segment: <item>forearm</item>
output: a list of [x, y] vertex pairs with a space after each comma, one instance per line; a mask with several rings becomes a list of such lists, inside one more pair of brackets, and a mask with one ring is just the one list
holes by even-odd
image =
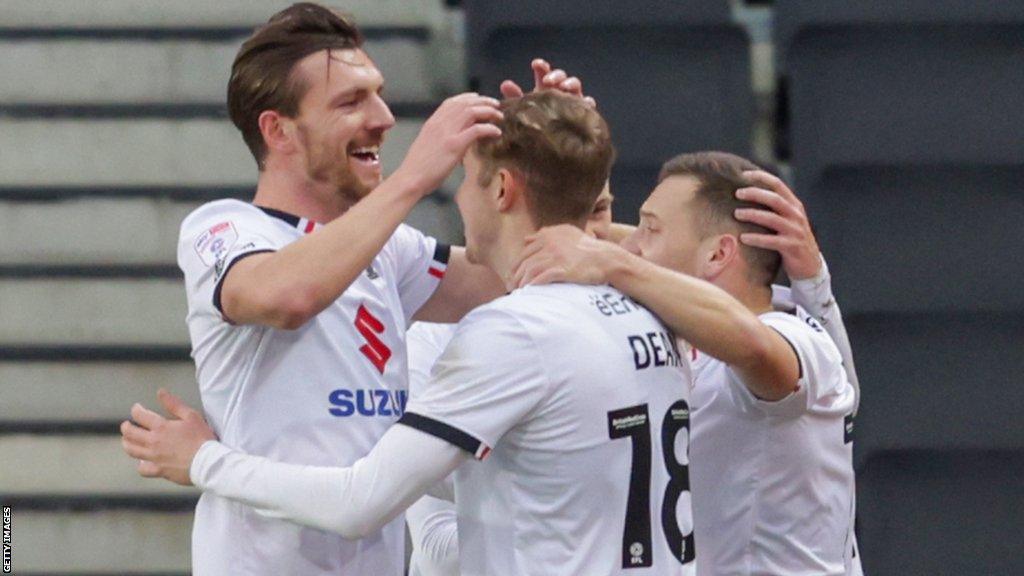
[[453, 504], [425, 496], [408, 508], [406, 518], [414, 548], [419, 551], [420, 558], [432, 567], [431, 574], [458, 574], [458, 554], [459, 554], [456, 511]]
[[604, 267], [608, 274], [609, 282], [616, 288], [641, 303], [657, 315], [678, 336], [686, 340], [702, 351], [729, 364], [746, 366], [757, 361], [758, 345], [768, 329], [741, 303], [724, 291], [705, 281], [664, 268], [620, 249], [606, 254]]
[[[423, 193], [415, 179], [396, 173], [345, 213], [313, 234], [305, 236], [264, 259], [238, 278], [227, 277], [224, 289], [225, 312], [233, 320], [241, 323], [284, 324], [300, 324], [319, 313], [337, 299], [370, 264], [412, 209]], [[279, 320], [282, 316], [294, 320], [289, 322]]]
[[631, 225], [616, 223], [612, 223], [609, 228], [609, 232], [607, 240], [616, 244], [620, 244], [637, 229], [636, 227]]
[[791, 281], [791, 297], [795, 303], [802, 307], [821, 324], [836, 345], [842, 357], [845, 371], [848, 379], [854, 387], [857, 399], [855, 406], [859, 407], [860, 389], [853, 358], [852, 349], [839, 306], [832, 291], [831, 276], [823, 257], [822, 264], [817, 275], [811, 278]]
[[347, 468], [309, 466], [281, 463], [235, 451], [215, 442], [207, 442], [196, 455], [191, 467], [191, 477], [194, 484], [205, 491], [252, 506], [269, 516], [336, 533], [351, 539], [363, 537], [379, 529], [423, 495], [430, 486], [447, 476], [467, 457], [462, 450], [437, 438], [401, 425], [390, 428], [368, 456]]

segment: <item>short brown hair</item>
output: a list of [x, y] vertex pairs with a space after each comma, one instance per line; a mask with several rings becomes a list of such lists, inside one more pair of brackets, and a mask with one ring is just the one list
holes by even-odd
[[583, 226], [608, 177], [615, 154], [608, 126], [604, 119], [581, 99], [550, 90], [546, 90], [504, 100], [501, 105], [504, 120], [498, 124], [503, 131], [500, 137], [481, 141], [476, 147], [482, 166], [479, 183], [483, 186], [489, 184], [499, 167], [508, 169], [524, 179], [527, 203], [535, 225], [539, 227], [565, 223]]
[[293, 117], [298, 114], [299, 103], [308, 89], [308, 85], [294, 74], [294, 65], [308, 55], [323, 50], [343, 49], [360, 48], [364, 37], [351, 20], [335, 11], [314, 3], [299, 2], [273, 15], [266, 24], [258, 28], [250, 38], [244, 42], [234, 61], [228, 86], [227, 101], [230, 115], [262, 171], [267, 150], [258, 123], [260, 114], [267, 110], [275, 110], [286, 116]]
[[[658, 179], [659, 183], [672, 176], [693, 176], [701, 182], [694, 196], [704, 203], [705, 210], [701, 214], [698, 224], [702, 238], [727, 230], [739, 232], [772, 233], [772, 231], [755, 224], [740, 221], [735, 218], [735, 210], [739, 208], [765, 208], [758, 204], [741, 200], [735, 197], [736, 190], [750, 185], [741, 173], [751, 170], [761, 170], [753, 162], [733, 154], [722, 152], [709, 151], [679, 155], [666, 162], [662, 167]], [[755, 248], [741, 243], [741, 247], [752, 273], [751, 280], [768, 285], [775, 279], [781, 265], [781, 256], [777, 251]]]

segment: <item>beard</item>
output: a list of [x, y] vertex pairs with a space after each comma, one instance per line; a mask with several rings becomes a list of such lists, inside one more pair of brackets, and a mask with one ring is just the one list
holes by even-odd
[[351, 203], [355, 203], [369, 194], [380, 184], [381, 178], [375, 178], [368, 181], [359, 177], [349, 164], [350, 158], [347, 150], [338, 146], [325, 145], [321, 142], [316, 142], [308, 128], [304, 126], [299, 127], [300, 138], [307, 151], [306, 160], [306, 175], [310, 181], [329, 185], [339, 197]]

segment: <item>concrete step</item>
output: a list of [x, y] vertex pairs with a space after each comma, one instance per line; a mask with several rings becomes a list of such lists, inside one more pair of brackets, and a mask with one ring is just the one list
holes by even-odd
[[[91, 435], [1, 434], [0, 439], [0, 459], [5, 465], [0, 467], [0, 491], [5, 498], [24, 497], [89, 495], [94, 496], [198, 496], [198, 491], [190, 487], [182, 487], [167, 481], [142, 478], [135, 470], [136, 461], [122, 451], [120, 436], [116, 434]], [[132, 403], [136, 400], [142, 400], [146, 406], [156, 410], [155, 396], [141, 398], [121, 397], [122, 419], [127, 417]]]
[[[0, 107], [7, 105], [43, 104], [49, 108], [78, 105], [213, 104], [225, 107], [225, 96], [231, 65], [242, 39], [229, 37], [215, 42], [195, 40], [103, 39], [47, 39], [0, 40], [0, 52], [6, 56], [0, 62], [0, 74], [5, 80], [0, 86]], [[388, 100], [391, 104], [434, 102], [440, 100], [444, 90], [441, 80], [435, 78], [433, 55], [419, 39], [400, 36], [368, 40], [365, 49], [385, 75]]]
[[174, 279], [95, 279], [89, 278], [47, 279], [0, 279], [0, 315], [4, 320], [0, 324], [0, 346], [97, 345], [125, 345], [142, 346], [165, 345], [187, 345], [185, 292], [181, 281]]
[[190, 573], [190, 557], [192, 512], [156, 512], [141, 510], [112, 510], [84, 512], [23, 510], [15, 507], [12, 516], [13, 543], [12, 556], [14, 573], [22, 576], [47, 574], [56, 575], [86, 574], [121, 575], [139, 574], [184, 575]]
[[[60, 28], [83, 29], [138, 28], [225, 28], [252, 27], [266, 22], [271, 15], [293, 3], [289, 0], [179, 0], [171, 3], [163, 0], [104, 0], [89, 2], [78, 2], [63, 0], [4, 0], [2, 27], [12, 29], [45, 29]], [[361, 28], [385, 27], [397, 28], [430, 29], [435, 28], [444, 16], [442, 0], [331, 0], [323, 3], [352, 15]]]
[[0, 425], [9, 426], [52, 423], [57, 426], [67, 423], [115, 423], [127, 418], [132, 403], [137, 401], [149, 406], [156, 406], [155, 393], [161, 387], [167, 388], [197, 409], [201, 407], [193, 362], [188, 361], [170, 362], [20, 362], [0, 362], [0, 387], [3, 400], [0, 404]]
[[[111, 187], [126, 186], [254, 186], [257, 175], [255, 163], [234, 126], [226, 120], [201, 119], [183, 120], [81, 120], [1, 119], [0, 128], [0, 188], [21, 188], [67, 186]], [[382, 152], [385, 174], [393, 171], [400, 163], [419, 130], [423, 120], [402, 119], [390, 130]]]

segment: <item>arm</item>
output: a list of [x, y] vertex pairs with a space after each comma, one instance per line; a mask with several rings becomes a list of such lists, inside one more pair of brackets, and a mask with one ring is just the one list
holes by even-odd
[[453, 323], [458, 322], [469, 311], [508, 292], [503, 282], [493, 271], [484, 266], [470, 263], [466, 257], [464, 247], [452, 247], [449, 262], [445, 275], [437, 289], [430, 298], [415, 314], [414, 319], [418, 321]]
[[396, 425], [389, 429], [369, 454], [348, 468], [307, 466], [280, 463], [234, 451], [214, 441], [205, 442], [191, 464], [191, 479], [196, 486], [206, 491], [253, 506], [269, 516], [336, 533], [351, 539], [364, 537], [378, 530], [426, 493], [429, 488], [455, 470], [469, 456], [464, 451], [442, 440], [406, 426]]
[[854, 414], [859, 407], [860, 388], [852, 353], [852, 349], [839, 306], [832, 292], [831, 285], [831, 277], [826, 263], [822, 257], [818, 273], [813, 277], [791, 281], [791, 296], [795, 304], [801, 306], [820, 323], [837, 347], [843, 360], [843, 366], [848, 379], [855, 391], [856, 396]]
[[844, 370], [856, 393], [855, 411], [859, 407], [860, 389], [853, 359], [852, 350], [839, 308], [831, 289], [831, 277], [817, 243], [803, 204], [781, 179], [764, 171], [752, 171], [744, 174], [752, 186], [736, 191], [740, 199], [759, 204], [764, 207], [741, 209], [737, 214], [738, 219], [755, 223], [772, 230], [774, 234], [742, 234], [741, 241], [755, 247], [776, 250], [782, 257], [784, 269], [791, 280], [791, 295], [794, 303], [802, 307], [821, 324], [838, 348], [843, 359]]
[[455, 470], [468, 456], [463, 450], [443, 440], [403, 425], [392, 426], [368, 455], [349, 467], [321, 467], [281, 463], [235, 451], [217, 442], [212, 431], [199, 413], [165, 390], [158, 392], [159, 400], [174, 419], [168, 419], [137, 404], [132, 409], [133, 422], [121, 423], [122, 445], [129, 455], [140, 460], [137, 471], [145, 477], [162, 477], [183, 485], [193, 484], [206, 491], [256, 507], [261, 513], [320, 529], [334, 531], [348, 538], [358, 538], [376, 531]]
[[[413, 320], [448, 323], [457, 322], [472, 309], [507, 293], [505, 282], [485, 266], [471, 264], [465, 257], [465, 248], [453, 248], [445, 277], [436, 291], [424, 306], [417, 311]], [[570, 77], [563, 69], [553, 69], [548, 61], [538, 58], [530, 62], [534, 75], [534, 91], [549, 89], [557, 90], [582, 98], [592, 106], [596, 105], [593, 98], [584, 95], [581, 81], [576, 77]], [[505, 98], [523, 97], [524, 90], [511, 80], [506, 80], [501, 84], [500, 91]]]
[[241, 260], [229, 270], [222, 284], [221, 300], [223, 313], [234, 322], [260, 324], [289, 329], [298, 328], [333, 302], [369, 264], [419, 199], [437, 187], [451, 171], [471, 144], [480, 138], [498, 136], [500, 131], [492, 122], [501, 118], [497, 100], [472, 94], [462, 94], [445, 101], [425, 124], [399, 169], [368, 196], [314, 235], [307, 236], [274, 253], [257, 255]]
[[661, 318], [670, 329], [699, 349], [731, 366], [756, 396], [766, 400], [779, 400], [796, 390], [799, 373], [799, 362], [794, 351], [783, 337], [765, 325], [749, 310], [726, 292], [704, 281], [666, 269], [644, 260], [613, 244], [590, 238], [572, 226], [558, 226], [542, 230], [530, 238], [514, 280], [519, 284], [564, 281], [592, 284], [608, 283], [641, 303]]
[[459, 554], [456, 511], [453, 504], [429, 497], [423, 497], [407, 509], [406, 518], [414, 549], [419, 552], [418, 560], [424, 564], [422, 572], [426, 574], [458, 576], [459, 572]]

